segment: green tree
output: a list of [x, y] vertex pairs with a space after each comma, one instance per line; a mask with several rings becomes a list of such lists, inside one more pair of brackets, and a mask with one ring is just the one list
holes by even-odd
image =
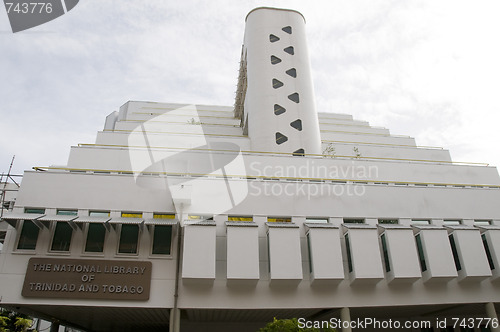
[[268, 323], [265, 327], [260, 329], [258, 332], [336, 332], [336, 330], [332, 328], [325, 328], [321, 329], [317, 328], [299, 328], [299, 323], [297, 318], [287, 319], [279, 319], [274, 318], [273, 322]]
[[0, 309], [0, 332], [25, 332], [30, 331], [35, 332], [35, 330], [31, 329], [33, 322], [31, 318], [25, 315], [15, 312], [3, 309]]
[[16, 320], [14, 324], [16, 328], [17, 331], [25, 332], [31, 327], [33, 322], [31, 319], [27, 318], [20, 317], [16, 317]]

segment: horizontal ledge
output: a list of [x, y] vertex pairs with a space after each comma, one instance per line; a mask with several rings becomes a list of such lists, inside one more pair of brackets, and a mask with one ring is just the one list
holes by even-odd
[[244, 221], [226, 221], [226, 226], [246, 227], [258, 227], [258, 224], [254, 222]]
[[296, 224], [291, 222], [266, 222], [266, 225], [270, 228], [298, 228], [300, 227]]

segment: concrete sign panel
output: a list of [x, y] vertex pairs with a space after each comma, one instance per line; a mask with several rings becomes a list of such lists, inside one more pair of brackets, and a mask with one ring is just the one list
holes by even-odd
[[119, 300], [149, 300], [152, 264], [151, 262], [141, 261], [99, 260], [77, 259], [31, 258], [29, 261], [22, 291], [22, 297], [55, 298], [94, 299]]

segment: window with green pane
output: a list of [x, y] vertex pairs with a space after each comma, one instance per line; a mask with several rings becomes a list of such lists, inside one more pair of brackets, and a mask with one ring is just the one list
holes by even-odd
[[87, 235], [85, 247], [85, 252], [102, 253], [104, 248], [105, 234], [106, 230], [103, 224], [99, 223], [89, 223], [87, 231]]
[[71, 242], [72, 234], [73, 230], [69, 224], [65, 222], [56, 222], [51, 248], [51, 251], [69, 251]]
[[25, 208], [25, 213], [34, 214], [43, 214], [45, 213], [45, 209], [41, 208]]
[[139, 226], [134, 224], [122, 224], [121, 227], [119, 246], [118, 252], [121, 253], [136, 254], [138, 246]]
[[65, 210], [59, 209], [61, 210], [57, 210], [57, 215], [64, 215], [73, 216], [77, 216], [77, 210]]
[[30, 220], [25, 220], [23, 223], [20, 235], [19, 237], [17, 249], [24, 250], [35, 250], [39, 232], [39, 228]]
[[166, 255], [170, 254], [171, 247], [172, 227], [171, 225], [155, 225], [154, 228], [153, 241], [152, 254]]

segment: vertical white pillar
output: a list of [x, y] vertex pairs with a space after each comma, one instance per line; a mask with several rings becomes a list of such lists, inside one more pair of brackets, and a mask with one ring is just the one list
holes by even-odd
[[172, 308], [170, 311], [170, 318], [169, 327], [169, 331], [175, 332], [179, 332], [180, 330], [180, 309], [176, 309]]
[[[340, 312], [340, 318], [342, 322], [342, 332], [351, 332], [352, 330], [350, 326], [351, 319], [350, 314], [350, 309], [347, 307], [343, 307]], [[348, 324], [344, 322], [348, 322], [350, 324]]]
[[486, 308], [486, 312], [487, 316], [493, 320], [495, 320], [496, 324], [493, 325], [496, 326], [498, 327], [493, 327], [490, 323], [490, 328], [492, 332], [500, 332], [500, 328], [498, 325], [498, 318], [494, 305], [494, 303], [490, 302], [488, 304], [487, 302], [485, 306]]

